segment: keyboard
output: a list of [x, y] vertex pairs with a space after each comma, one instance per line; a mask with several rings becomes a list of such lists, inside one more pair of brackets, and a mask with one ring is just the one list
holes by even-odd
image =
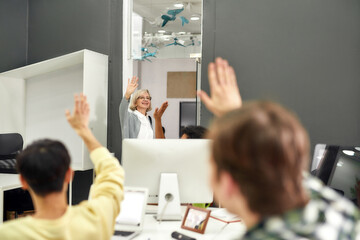
[[130, 231], [132, 232], [126, 231], [115, 231], [114, 234], [116, 236], [124, 236], [125, 237], [130, 235], [134, 233], [135, 232]]

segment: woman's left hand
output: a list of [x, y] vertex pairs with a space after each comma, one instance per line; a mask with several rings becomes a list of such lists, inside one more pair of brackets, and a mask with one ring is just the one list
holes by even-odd
[[167, 108], [168, 107], [168, 103], [166, 100], [161, 106], [160, 108], [156, 108], [154, 111], [153, 115], [155, 119], [161, 119], [161, 118], [163, 114]]

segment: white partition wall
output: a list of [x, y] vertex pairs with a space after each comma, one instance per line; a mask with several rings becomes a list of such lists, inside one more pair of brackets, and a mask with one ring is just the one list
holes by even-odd
[[0, 74], [0, 133], [17, 132], [23, 136], [26, 145], [37, 139], [44, 138], [57, 139], [64, 142], [70, 152], [72, 159], [72, 167], [76, 170], [87, 170], [93, 167], [88, 155], [86, 148], [80, 138], [76, 135], [68, 124], [65, 117], [65, 109], [73, 110], [73, 98], [74, 94], [83, 92], [87, 96], [90, 106], [90, 127], [101, 143], [106, 147], [107, 134], [108, 58], [106, 55], [101, 54], [87, 50], [80, 51], [20, 68], [6, 72]]
[[0, 75], [0, 129], [0, 133], [14, 132], [25, 133], [25, 111], [24, 107], [25, 99], [25, 85], [23, 80], [19, 79], [4, 77]]

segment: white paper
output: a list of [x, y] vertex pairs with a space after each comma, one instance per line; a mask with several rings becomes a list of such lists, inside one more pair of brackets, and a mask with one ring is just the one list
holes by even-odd
[[144, 200], [145, 197], [144, 192], [136, 191], [127, 191], [129, 192], [125, 192], [124, 199], [121, 204], [121, 206], [120, 213], [116, 219], [117, 224], [139, 226], [141, 222], [142, 212], [143, 212]]

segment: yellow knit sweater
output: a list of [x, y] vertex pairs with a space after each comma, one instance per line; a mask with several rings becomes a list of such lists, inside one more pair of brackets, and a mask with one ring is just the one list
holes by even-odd
[[0, 239], [5, 240], [9, 239], [14, 240], [24, 240], [28, 239], [41, 240], [64, 240], [93, 240], [110, 239], [113, 234], [114, 229], [115, 219], [119, 213], [120, 209], [120, 204], [123, 198], [123, 190], [124, 172], [117, 159], [112, 156], [106, 148], [100, 147], [91, 152], [90, 157], [94, 164], [97, 176], [91, 189], [90, 196], [90, 200], [81, 202], [79, 205], [69, 207], [63, 216], [54, 220], [37, 219], [32, 217], [26, 217], [21, 219], [4, 222], [0, 227]]

